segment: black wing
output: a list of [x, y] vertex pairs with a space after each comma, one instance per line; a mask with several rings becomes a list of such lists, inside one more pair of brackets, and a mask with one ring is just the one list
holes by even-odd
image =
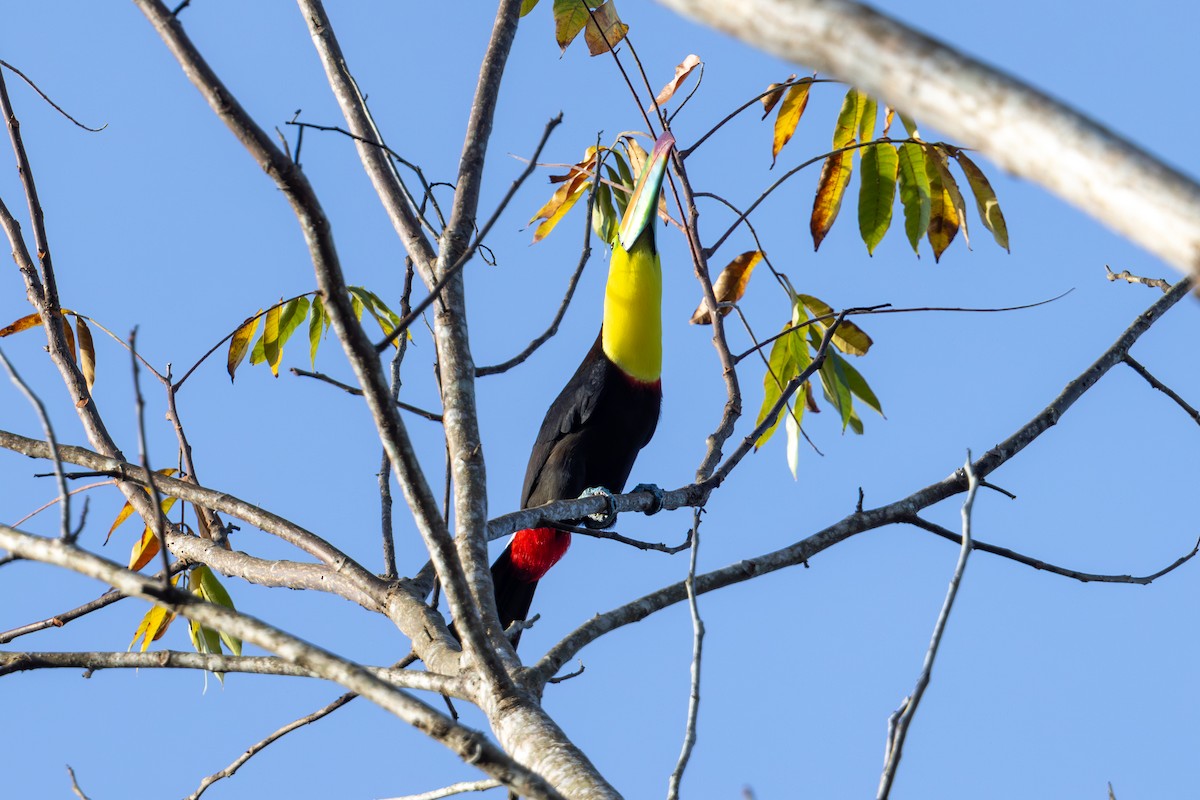
[[522, 507], [531, 507], [558, 499], [575, 498], [587, 487], [603, 486], [615, 492], [622, 490], [638, 451], [648, 443], [656, 427], [662, 394], [657, 384], [640, 384], [629, 379], [604, 355], [599, 335], [577, 370], [548, 410], [531, 453], [522, 493]]

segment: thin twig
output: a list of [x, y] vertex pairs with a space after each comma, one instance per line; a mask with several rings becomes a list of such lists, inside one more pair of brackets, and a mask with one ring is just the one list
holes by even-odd
[[972, 464], [969, 449], [963, 469], [967, 482], [967, 494], [962, 506], [962, 533], [959, 557], [925, 657], [924, 664], [912, 694], [903, 701], [900, 707], [889, 720], [889, 733], [885, 753], [885, 765], [877, 794], [877, 800], [887, 800], [890, 792], [901, 757], [908, 729], [930, 681], [935, 660], [972, 548], [971, 541], [971, 514], [978, 483]]
[[75, 773], [72, 767], [68, 764], [66, 767], [70, 778], [72, 791], [80, 800], [89, 800], [88, 796], [83, 791], [78, 784]]
[[202, 779], [195, 791], [184, 800], [198, 800], [210, 786], [223, 779], [231, 777], [248, 761], [274, 742], [295, 730], [317, 721], [344, 706], [359, 695], [350, 691], [342, 695], [324, 707], [297, 719], [283, 726], [248, 748], [226, 767]]
[[680, 153], [681, 158], [686, 159], [708, 139], [725, 125], [766, 96], [777, 93], [782, 93], [792, 86], [802, 83], [814, 84], [819, 83], [830, 83], [835, 82], [827, 79], [818, 79], [811, 77], [806, 77], [787, 81], [760, 93], [747, 101], [726, 116], [701, 136], [689, 147]]
[[690, 689], [688, 710], [683, 743], [677, 763], [669, 778], [667, 800], [678, 800], [680, 784], [697, 739], [697, 729], [700, 694], [701, 667], [705, 626], [699, 612], [695, 584], [700, 537], [699, 532], [702, 508], [696, 508], [693, 512], [693, 524], [690, 534], [692, 544], [687, 577], [685, 582], [693, 631], [693, 650], [690, 671]]
[[[966, 490], [961, 470], [899, 500], [876, 508], [858, 511], [786, 547], [743, 560], [730, 566], [697, 576], [696, 591], [701, 594], [755, 578], [774, 571], [808, 562], [816, 555], [855, 535], [899, 522], [908, 522], [913, 514]], [[1186, 277], [1136, 318], [1114, 343], [1079, 375], [1072, 379], [1049, 405], [971, 465], [977, 477], [986, 477], [1018, 454], [1058, 422], [1081, 397], [1094, 386], [1165, 313], [1189, 294], [1193, 283]], [[618, 627], [632, 624], [662, 609], [686, 600], [686, 589], [681, 581], [590, 619], [550, 649], [528, 673], [531, 682], [554, 675], [587, 644]], [[490, 522], [489, 532], [494, 538], [536, 525], [539, 519], [555, 518], [571, 519], [606, 510], [608, 499], [597, 497], [582, 500], [560, 501], [535, 509], [507, 514]], [[663, 509], [702, 504], [715, 485], [706, 480], [664, 493]], [[640, 493], [617, 496], [613, 502], [616, 511], [645, 510], [652, 506], [649, 497]]]
[[[1009, 307], [918, 307], [892, 308], [890, 303], [872, 306], [847, 309], [845, 313], [849, 316], [856, 316], [929, 312], [984, 313], [999, 313], [1030, 309], [1056, 302], [1075, 290], [1070, 289], [1052, 297], [1041, 301]], [[752, 353], [795, 331], [816, 323], [821, 323], [836, 316], [835, 312], [814, 317], [784, 329], [778, 333], [759, 342], [753, 347], [735, 356], [735, 363], [740, 361]]]
[[1150, 373], [1146, 368], [1127, 353], [1123, 358], [1124, 363], [1140, 375], [1154, 388], [1164, 393], [1178, 405], [1195, 421], [1200, 425], [1200, 412], [1184, 400], [1180, 396]]
[[70, 499], [57, 441], [49, 418], [41, 400], [24, 381], [0, 349], [0, 361], [8, 373], [11, 380], [32, 405], [40, 421], [50, 447], [59, 496], [60, 510], [60, 538], [70, 543], [74, 541], [71, 528]]
[[[584, 217], [584, 239], [579, 261], [569, 281], [565, 294], [549, 327], [517, 355], [499, 364], [477, 368], [475, 376], [480, 377], [502, 373], [524, 362], [546, 342], [556, 334], [560, 324], [573, 298], [578, 282], [591, 254], [591, 224], [595, 195], [598, 184], [593, 180], [592, 192], [589, 192], [586, 213]], [[600, 153], [597, 149], [597, 159], [596, 176], [599, 176], [599, 163]]]
[[672, 555], [687, 549], [692, 543], [691, 532], [680, 545], [671, 546], [661, 543], [653, 543], [626, 537], [612, 530], [596, 529], [554, 521], [544, 523], [545, 526], [568, 532], [598, 539], [614, 541], [645, 551], [656, 551]]
[[1141, 284], [1155, 288], [1160, 288], [1164, 293], [1170, 290], [1171, 285], [1166, 279], [1157, 279], [1147, 278], [1133, 274], [1127, 269], [1119, 273], [1115, 273], [1106, 263], [1105, 267], [1107, 280], [1111, 281], [1124, 280], [1131, 284]]
[[533, 155], [526, 167], [513, 182], [489, 218], [476, 234], [471, 243], [430, 289], [429, 294], [406, 315], [386, 337], [375, 345], [377, 352], [382, 352], [416, 320], [435, 301], [441, 296], [443, 290], [467, 264], [522, 184], [536, 168], [536, 163], [551, 133], [563, 121], [561, 113], [547, 123]]
[[[74, 620], [128, 598], [115, 590], [109, 590], [99, 597], [65, 612], [34, 622], [29, 623], [0, 633], [0, 644], [5, 644], [19, 637], [33, 633], [53, 627], [60, 628]], [[181, 562], [176, 562], [172, 567], [171, 575], [185, 570], [188, 566]]]
[[163, 567], [162, 577], [165, 588], [170, 588], [170, 563], [166, 541], [166, 529], [167, 523], [161, 507], [162, 498], [155, 481], [155, 476], [149, 464], [144, 414], [145, 402], [140, 388], [139, 365], [136, 355], [136, 344], [137, 326], [134, 327], [129, 336], [129, 348], [132, 355], [131, 361], [135, 400], [136, 420], [138, 435], [140, 465], [144, 470], [153, 507], [153, 518], [147, 521], [159, 543], [159, 553]]
[[[1141, 576], [1087, 573], [1055, 565], [1012, 550], [972, 539], [971, 544], [972, 549], [1002, 557], [1028, 566], [1040, 571], [1044, 571], [1083, 582], [1109, 583], [1147, 585], [1180, 567], [1195, 557], [1200, 550], [1200, 539], [1190, 552], [1178, 558], [1169, 565], [1149, 575]], [[903, 521], [953, 542], [961, 543], [961, 536], [945, 528], [915, 515]], [[979, 485], [983, 488], [984, 482], [980, 481]]]
[[[355, 396], [363, 396], [362, 390], [336, 380], [322, 373], [309, 371], [294, 367], [289, 370], [293, 375], [311, 378], [327, 383]], [[431, 421], [440, 423], [444, 420], [441, 415], [404, 402], [396, 399], [395, 403], [396, 407]]]
[[[188, 796], [185, 800], [197, 800], [213, 784], [223, 779], [231, 777], [252, 758], [276, 741], [292, 732], [319, 720], [337, 710], [359, 696], [353, 692], [347, 692], [322, 708], [288, 723], [249, 747], [231, 763], [223, 769], [204, 778], [194, 793]], [[416, 659], [409, 657], [392, 666], [393, 670], [406, 668]]]
[[460, 782], [438, 789], [413, 795], [408, 795], [391, 798], [388, 800], [437, 800], [465, 793], [486, 791], [503, 785], [495, 780], [481, 780], [479, 781]]
[[19, 77], [29, 86], [48, 104], [64, 117], [80, 128], [93, 133], [100, 132], [107, 128], [107, 123], [97, 128], [93, 128], [81, 123], [56, 103], [26, 75], [20, 70], [8, 62], [0, 60], [0, 67], [6, 68]]

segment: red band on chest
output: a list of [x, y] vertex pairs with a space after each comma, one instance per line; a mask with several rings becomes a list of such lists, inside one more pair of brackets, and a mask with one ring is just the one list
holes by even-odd
[[551, 567], [559, 561], [568, 549], [571, 539], [571, 533], [551, 528], [537, 528], [517, 531], [511, 544], [511, 558], [514, 569], [520, 577], [528, 581], [536, 581], [541, 579]]

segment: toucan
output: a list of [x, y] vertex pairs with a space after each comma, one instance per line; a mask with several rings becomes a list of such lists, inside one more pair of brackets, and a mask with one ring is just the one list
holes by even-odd
[[[668, 155], [675, 139], [668, 130], [657, 140], [629, 199], [613, 247], [605, 294], [602, 326], [596, 340], [545, 415], [530, 456], [521, 496], [522, 509], [561, 499], [574, 499], [592, 487], [622, 492], [637, 455], [655, 433], [661, 406], [662, 329], [661, 318], [662, 276], [654, 226]], [[491, 567], [499, 619], [505, 630], [516, 620], [526, 620], [538, 581], [563, 557], [571, 542], [571, 533], [550, 527], [519, 530]]]

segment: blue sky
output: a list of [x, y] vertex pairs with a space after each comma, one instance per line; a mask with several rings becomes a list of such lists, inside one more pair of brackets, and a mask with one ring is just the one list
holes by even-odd
[[[893, 501], [939, 479], [1019, 428], [1089, 364], [1158, 296], [1156, 290], [1105, 281], [1104, 266], [1173, 279], [1169, 268], [1028, 183], [1012, 180], [982, 159], [1007, 215], [1013, 254], [997, 249], [973, 216], [973, 252], [956, 242], [937, 265], [926, 247], [916, 260], [897, 226], [869, 259], [847, 202], [839, 222], [815, 256], [806, 224], [817, 173], [801, 173], [752, 218], [770, 256], [799, 289], [837, 305], [1008, 307], [1075, 291], [1052, 305], [1008, 314], [911, 314], [862, 319], [876, 346], [857, 365], [881, 397], [887, 420], [865, 412], [866, 436], [842, 435], [832, 412], [805, 421], [823, 456], [803, 450], [798, 482], [787, 472], [782, 437], [748, 459], [713, 498], [702, 530], [701, 567], [710, 570], [796, 541], [852, 512], [860, 486], [870, 507]], [[315, 286], [311, 266], [287, 203], [206, 107], [133, 5], [45, 2], [8, 10], [0, 57], [21, 68], [80, 120], [109, 127], [90, 135], [68, 124], [7, 75], [37, 176], [64, 303], [123, 335], [137, 324], [142, 353], [179, 374], [251, 312]], [[1200, 595], [1192, 564], [1149, 587], [1081, 584], [978, 553], [969, 567], [930, 688], [910, 733], [893, 798], [1103, 797], [1110, 780], [1118, 797], [1181, 797], [1194, 792], [1197, 645], [1188, 621]], [[870, 795], [878, 782], [887, 717], [913, 686], [958, 549], [917, 529], [891, 528], [858, 536], [799, 567], [701, 598], [707, 633], [699, 742], [683, 785], [687, 797], [847, 797]], [[984, 492], [976, 506], [975, 536], [1080, 571], [1147, 574], [1189, 551], [1198, 533], [1190, 509], [1198, 475], [1194, 422], [1130, 371], [1117, 368], [1033, 446], [990, 478], [1019, 499]], [[1, 764], [12, 796], [66, 796], [66, 762], [93, 798], [183, 796], [269, 731], [330, 701], [340, 690], [314, 681], [231, 675], [224, 686], [184, 672], [98, 673], [88, 680], [65, 670], [0, 678], [11, 735]], [[1014, 1], [1003, 5], [963, 4], [952, 13], [895, 1], [877, 6], [1048, 91], [1195, 176], [1190, 54], [1198, 12], [1156, 0], [1125, 6]], [[348, 396], [312, 382], [245, 366], [232, 387], [218, 357], [200, 369], [179, 399], [202, 480], [305, 524], [378, 570], [378, 447], [367, 412]], [[342, 46], [390, 144], [436, 180], [452, 180], [492, 8], [471, 4], [330, 4]], [[671, 608], [583, 650], [584, 676], [549, 689], [546, 707], [629, 798], [662, 794], [679, 749], [687, 703], [691, 629], [684, 607]], [[450, 753], [361, 701], [269, 748], [209, 797], [389, 797], [474, 777]], [[578, 44], [560, 58], [546, 7], [523, 21], [505, 80], [481, 209], [490, 214], [553, 115], [565, 112], [543, 159], [572, 163], [595, 138], [644, 125], [610, 59], [589, 59]], [[342, 124], [297, 11], [292, 5], [198, 0], [182, 15], [189, 34], [261, 125], [281, 127], [298, 110], [309, 123]], [[469, 266], [468, 299], [476, 362], [492, 364], [516, 352], [547, 326], [579, 254], [580, 211], [535, 247], [525, 223], [551, 192], [544, 169], [522, 189], [488, 241], [498, 263]], [[682, 238], [664, 229], [664, 419], [630, 478], [676, 488], [690, 481], [725, 399], [707, 330], [685, 324], [699, 297]], [[531, 440], [547, 405], [593, 339], [599, 321], [605, 257], [597, 247], [559, 334], [517, 372], [481, 380], [478, 391], [492, 514], [514, 508]], [[703, 85], [673, 127], [684, 147], [747, 98], [799, 69], [646, 3], [620, 7], [656, 89], [689, 52], [706, 61]], [[532, 659], [588, 617], [684, 577], [686, 560], [579, 538], [534, 600], [543, 620], [521, 642]], [[308, 131], [301, 159], [330, 216], [347, 278], [394, 299], [402, 286], [403, 252], [344, 138]], [[229, 583], [238, 606], [350, 658], [386, 665], [408, 650], [392, 626], [338, 599]], [[770, 126], [748, 112], [688, 160], [694, 185], [745, 206], [770, 183]], [[61, 611], [99, 595], [103, 586], [30, 563], [0, 568], [0, 630]], [[1200, 315], [1187, 299], [1136, 346], [1133, 355], [1195, 405], [1200, 397], [1193, 345]], [[82, 621], [7, 644], [5, 650], [123, 650], [145, 608], [129, 600]], [[97, 400], [125, 453], [137, 453], [127, 359], [113, 343], [99, 342]], [[3, 342], [4, 351], [49, 404], [63, 441], [85, 441], [33, 332]], [[0, 520], [10, 523], [55, 494], [28, 458], [0, 454]], [[820, 85], [777, 171], [826, 151], [843, 88]], [[744, 308], [759, 334], [779, 329], [790, 310], [764, 271], [753, 278]], [[432, 344], [421, 331], [405, 364], [405, 397], [433, 407]], [[682, 540], [691, 514], [621, 519], [620, 532], [661, 542]], [[0, 427], [36, 437], [40, 426], [15, 388], [0, 385]], [[112, 489], [94, 495], [83, 545], [98, 548], [121, 501]], [[161, 467], [175, 461], [174, 438], [150, 389], [151, 457]], [[441, 442], [433, 423], [407, 419], [433, 482], [441, 482]], [[15, 268], [0, 276], [0, 325], [29, 312]], [[281, 544], [245, 526], [234, 546], [264, 557], [297, 557]], [[741, 373], [748, 433], [761, 398], [762, 367], [746, 360]], [[413, 527], [397, 519], [402, 570], [425, 562]], [[718, 205], [701, 205], [701, 232], [711, 241], [731, 220]], [[318, 355], [317, 369], [350, 380], [333, 341]], [[14, 169], [0, 170], [0, 193], [12, 208], [23, 205]], [[743, 231], [713, 260], [719, 265], [754, 245]], [[931, 509], [929, 519], [956, 528], [958, 500]], [[131, 528], [101, 552], [122, 561], [135, 533]], [[285, 366], [309, 366], [299, 340], [284, 355]], [[52, 534], [58, 518], [46, 513], [24, 529]], [[734, 350], [749, 346], [745, 331], [729, 325]], [[161, 644], [190, 649], [182, 627]]]

